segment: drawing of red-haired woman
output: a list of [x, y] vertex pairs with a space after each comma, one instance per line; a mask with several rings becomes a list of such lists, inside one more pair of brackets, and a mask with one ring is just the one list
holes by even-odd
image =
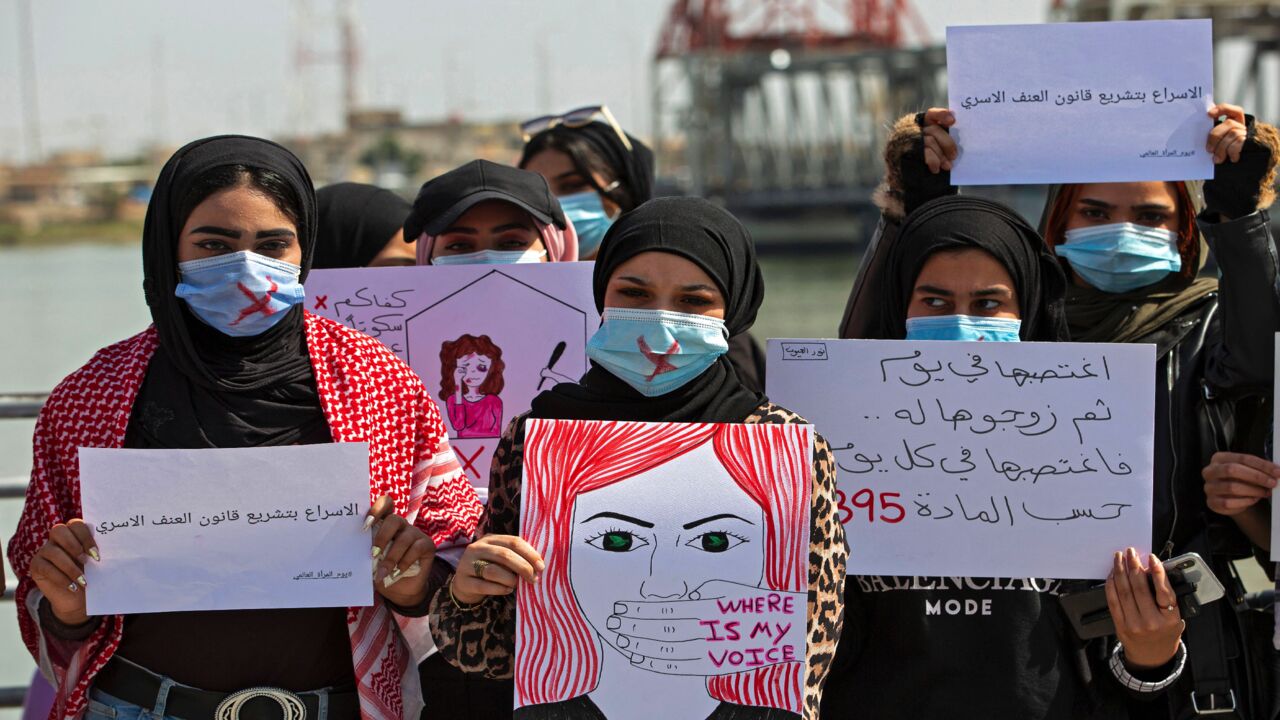
[[463, 334], [454, 341], [445, 341], [441, 346], [441, 386], [439, 397], [446, 403], [448, 418], [457, 438], [498, 437], [501, 433], [503, 414], [503, 404], [499, 394], [504, 389], [502, 350], [486, 335]]

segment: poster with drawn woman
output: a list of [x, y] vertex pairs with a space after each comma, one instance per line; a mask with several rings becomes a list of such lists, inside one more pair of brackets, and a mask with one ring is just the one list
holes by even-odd
[[599, 324], [591, 289], [592, 263], [542, 263], [519, 265], [428, 266], [315, 270], [306, 279], [307, 309], [375, 337], [412, 366], [439, 407], [449, 431], [450, 441], [471, 482], [482, 491], [487, 488], [489, 464], [498, 438], [512, 418], [527, 410], [534, 395], [559, 383], [576, 381], [587, 370], [586, 341]]
[[675, 720], [800, 717], [806, 642], [812, 431], [811, 425], [642, 423], [534, 419], [526, 425], [520, 533], [541, 553], [547, 566], [538, 584], [521, 584], [517, 597], [515, 717], [524, 720], [543, 718], [669, 718]]

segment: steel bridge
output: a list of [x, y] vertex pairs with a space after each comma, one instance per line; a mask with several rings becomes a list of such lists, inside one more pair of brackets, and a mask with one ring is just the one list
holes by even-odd
[[[904, 113], [946, 103], [945, 48], [936, 44], [909, 0], [674, 0], [660, 34], [653, 60], [652, 87], [653, 139], [664, 189], [717, 199], [746, 222], [762, 244], [857, 243], [866, 236], [866, 221], [876, 215], [869, 198], [882, 173], [880, 154], [889, 124]], [[1218, 82], [1217, 99], [1240, 103], [1271, 121], [1280, 118], [1276, 89], [1280, 82], [1280, 3], [1235, 0], [1047, 0], [1048, 17], [1058, 21], [1198, 17], [1214, 19], [1217, 75], [1235, 80], [1228, 85]]]

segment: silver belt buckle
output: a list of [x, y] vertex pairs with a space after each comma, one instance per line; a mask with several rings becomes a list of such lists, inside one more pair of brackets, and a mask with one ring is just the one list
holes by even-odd
[[242, 708], [248, 701], [261, 697], [269, 698], [276, 701], [282, 709], [284, 720], [304, 720], [306, 716], [305, 704], [299, 695], [284, 689], [272, 687], [257, 687], [238, 691], [227, 696], [217, 707], [215, 713], [215, 720], [238, 720]]

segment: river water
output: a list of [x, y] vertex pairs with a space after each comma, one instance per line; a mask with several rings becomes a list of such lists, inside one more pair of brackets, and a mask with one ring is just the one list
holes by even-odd
[[[91, 357], [95, 350], [142, 330], [151, 320], [141, 292], [141, 255], [138, 246], [71, 244], [48, 248], [0, 248], [0, 339], [0, 392], [45, 392]], [[857, 254], [851, 253], [762, 258], [767, 294], [755, 332], [760, 339], [772, 336], [831, 336], [835, 331], [858, 261]], [[19, 639], [11, 605], [0, 605], [0, 686], [27, 684], [32, 664]], [[0, 478], [28, 475], [31, 462], [31, 436], [34, 420], [0, 420]], [[16, 526], [21, 502], [0, 500], [0, 542], [6, 541]], [[0, 710], [0, 720], [16, 717], [16, 713]]]

